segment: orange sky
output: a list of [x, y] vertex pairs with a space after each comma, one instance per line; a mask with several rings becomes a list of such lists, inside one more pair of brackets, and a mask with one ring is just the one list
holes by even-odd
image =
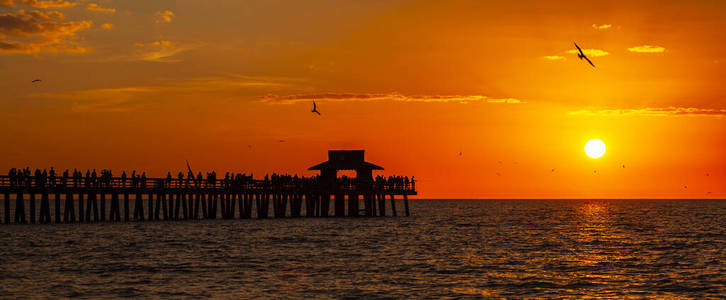
[[[326, 159], [327, 149], [367, 149], [367, 159], [386, 168], [382, 174], [416, 175], [421, 198], [681, 197], [726, 198], [726, 86], [721, 78], [726, 78], [726, 3], [718, 1], [634, 1], [630, 2], [536, 1], [170, 1], [0, 0], [0, 173], [12, 167], [100, 168], [145, 170], [152, 175], [165, 175], [167, 170], [182, 170], [187, 158], [197, 170], [313, 174], [305, 169]], [[586, 157], [582, 146], [591, 138], [601, 138], [608, 147], [606, 155], [596, 160]], [[573, 51], [573, 40], [585, 49], [597, 68], [578, 60]], [[321, 117], [310, 113], [312, 98], [317, 99]]]

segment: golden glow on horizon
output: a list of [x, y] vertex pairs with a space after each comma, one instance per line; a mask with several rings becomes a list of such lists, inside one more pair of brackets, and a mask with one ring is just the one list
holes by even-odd
[[601, 157], [605, 154], [606, 150], [606, 147], [603, 141], [599, 139], [591, 139], [586, 143], [584, 148], [586, 155], [590, 157], [590, 158], [597, 159]]

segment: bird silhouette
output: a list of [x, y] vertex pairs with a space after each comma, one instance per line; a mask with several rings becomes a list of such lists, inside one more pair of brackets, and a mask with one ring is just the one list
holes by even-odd
[[458, 155], [461, 156], [464, 154], [461, 152], [459, 152]]
[[35, 79], [30, 82], [32, 83], [40, 82], [43, 80], [39, 79]]
[[579, 52], [578, 55], [578, 57], [580, 60], [585, 59], [592, 67], [596, 67], [595, 66], [590, 59], [586, 56], [581, 48], [575, 43], [574, 43], [576, 47]]
[[316, 103], [317, 102], [313, 101], [313, 108], [311, 112], [316, 113], [319, 115], [321, 115], [321, 114], [317, 109]]
[[622, 168], [625, 168], [625, 165], [623, 163]]
[[278, 141], [280, 142], [281, 143], [287, 142], [286, 141], [282, 139]]
[[551, 172], [555, 172], [555, 171], [554, 167], [552, 170], [551, 168]]

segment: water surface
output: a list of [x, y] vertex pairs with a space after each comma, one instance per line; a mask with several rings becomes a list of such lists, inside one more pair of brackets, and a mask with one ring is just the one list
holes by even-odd
[[49, 225], [0, 225], [0, 295], [4, 298], [51, 297], [109, 298], [126, 297], [273, 297], [277, 298], [406, 297], [670, 297], [687, 298], [726, 297], [726, 201], [710, 200], [412, 200], [412, 217], [395, 218], [230, 220]]

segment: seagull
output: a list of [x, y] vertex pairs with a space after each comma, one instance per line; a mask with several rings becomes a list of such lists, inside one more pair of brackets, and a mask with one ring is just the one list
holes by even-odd
[[459, 152], [458, 155], [461, 156], [464, 154], [461, 152]]
[[317, 109], [317, 107], [315, 101], [313, 101], [313, 108], [311, 112], [316, 113], [319, 115], [321, 115], [321, 114]]
[[281, 143], [287, 142], [286, 141], [282, 139], [278, 141], [280, 142]]
[[578, 58], [582, 60], [583, 59], [585, 59], [592, 67], [596, 67], [595, 66], [590, 60], [588, 57], [586, 57], [582, 49], [575, 43], [574, 43], [576, 47], [579, 52], [578, 54]]
[[30, 82], [32, 83], [41, 82], [41, 79], [35, 79]]

